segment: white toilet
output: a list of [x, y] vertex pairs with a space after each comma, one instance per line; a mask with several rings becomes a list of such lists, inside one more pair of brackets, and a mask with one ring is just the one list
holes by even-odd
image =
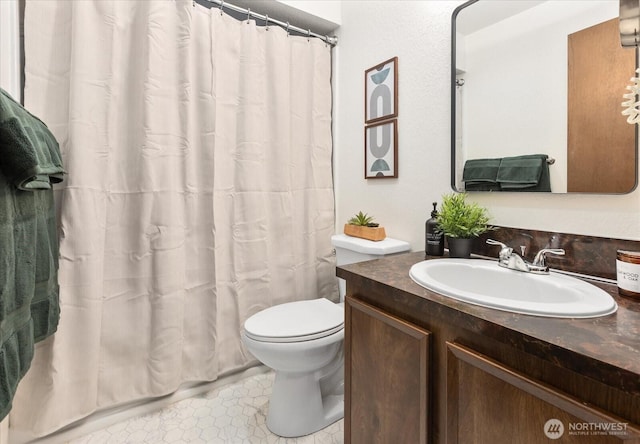
[[[265, 365], [275, 370], [276, 375], [268, 410], [267, 425], [272, 432], [283, 437], [294, 437], [306, 435], [319, 430], [342, 418], [344, 414], [344, 364], [342, 346], [344, 335], [344, 308], [345, 282], [340, 278], [340, 303], [336, 304], [324, 298], [286, 303], [271, 307], [253, 315], [245, 321], [242, 339], [248, 350]], [[336, 264], [343, 265], [377, 258], [387, 255], [409, 251], [410, 245], [406, 242], [389, 238], [375, 242], [340, 234], [332, 236], [332, 242], [336, 250]]]

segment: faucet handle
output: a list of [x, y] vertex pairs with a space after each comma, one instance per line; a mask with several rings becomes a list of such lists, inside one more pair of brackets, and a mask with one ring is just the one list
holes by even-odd
[[501, 242], [491, 239], [487, 239], [486, 242], [486, 244], [500, 246], [504, 249], [505, 248], [510, 248], [505, 244]]
[[545, 249], [540, 250], [536, 255], [533, 262], [533, 265], [542, 267], [546, 266], [545, 262], [546, 254], [565, 255], [565, 249]]
[[491, 239], [487, 239], [485, 244], [500, 246], [501, 250], [499, 254], [500, 259], [506, 259], [512, 254], [513, 250], [512, 248], [501, 242]]

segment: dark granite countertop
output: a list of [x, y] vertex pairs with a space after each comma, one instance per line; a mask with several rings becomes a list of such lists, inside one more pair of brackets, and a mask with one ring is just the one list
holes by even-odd
[[424, 252], [413, 252], [337, 267], [337, 275], [347, 281], [365, 279], [376, 285], [388, 287], [390, 291], [400, 291], [427, 301], [429, 305], [429, 310], [463, 327], [500, 341], [508, 343], [553, 363], [580, 373], [628, 392], [640, 395], [640, 302], [619, 296], [615, 285], [594, 281], [588, 281], [613, 295], [619, 307], [616, 313], [603, 317], [588, 319], [571, 319], [549, 318], [518, 314], [482, 307], [454, 300], [428, 290], [413, 282], [409, 275], [410, 266], [424, 260]]

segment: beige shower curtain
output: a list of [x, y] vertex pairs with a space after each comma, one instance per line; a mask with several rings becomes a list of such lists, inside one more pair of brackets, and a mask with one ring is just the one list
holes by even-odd
[[26, 82], [25, 105], [46, 122], [60, 142], [68, 176], [56, 196], [60, 223], [60, 253], [61, 319], [58, 333], [38, 346], [31, 370], [20, 385], [10, 420], [10, 427], [40, 437], [101, 409], [135, 400], [171, 393], [186, 381], [209, 381], [255, 362], [239, 341], [242, 322], [250, 315], [275, 303], [320, 297], [337, 298], [335, 267], [330, 238], [335, 224], [331, 161], [331, 50], [322, 40], [291, 36], [276, 26], [265, 28], [186, 1], [87, 1], [27, 1], [25, 23]]

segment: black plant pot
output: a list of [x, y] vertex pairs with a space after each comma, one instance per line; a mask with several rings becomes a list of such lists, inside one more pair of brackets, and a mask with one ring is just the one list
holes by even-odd
[[470, 258], [470, 256], [474, 239], [472, 238], [454, 238], [446, 237], [448, 247], [449, 251], [449, 257], [456, 258]]

